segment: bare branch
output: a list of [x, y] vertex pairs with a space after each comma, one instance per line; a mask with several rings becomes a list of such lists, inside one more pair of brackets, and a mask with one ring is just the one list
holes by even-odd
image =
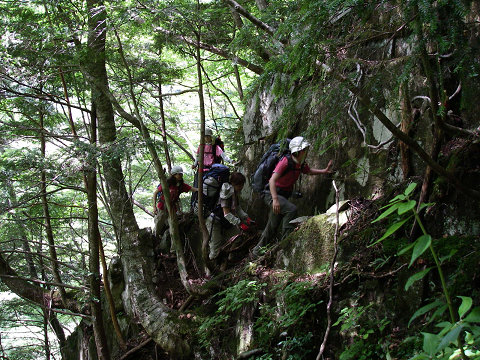
[[197, 41], [187, 37], [173, 33], [174, 32], [158, 27], [155, 29], [160, 32], [177, 40], [193, 46], [198, 46], [202, 49], [220, 56], [226, 59], [230, 59], [235, 63], [243, 66], [247, 68], [253, 72], [257, 74], [262, 74], [265, 70], [263, 68], [257, 65], [253, 64], [230, 53], [222, 49], [220, 49], [211, 45], [200, 42], [197, 43]]
[[188, 90], [183, 90], [178, 92], [172, 93], [164, 93], [160, 95], [152, 95], [153, 98], [162, 98], [170, 96], [175, 96], [180, 95], [191, 92], [198, 92], [198, 90], [196, 89], [186, 89]]
[[333, 301], [333, 289], [334, 285], [335, 265], [338, 252], [339, 220], [339, 214], [340, 210], [339, 205], [339, 191], [334, 180], [332, 183], [335, 190], [336, 198], [336, 220], [334, 238], [333, 247], [334, 245], [334, 253], [331, 260], [330, 267], [330, 271], [329, 278], [330, 282], [329, 287], [329, 300], [327, 304], [327, 326], [322, 343], [319, 350], [316, 360], [321, 360], [328, 338], [331, 328], [331, 309]]
[[20, 280], [35, 283], [35, 284], [48, 285], [55, 286], [63, 288], [68, 288], [81, 291], [87, 291], [88, 289], [89, 288], [83, 286], [81, 287], [71, 285], [63, 283], [51, 282], [40, 280], [38, 279], [26, 278], [19, 276], [8, 275], [0, 274], [0, 278], [6, 278]]
[[247, 19], [253, 24], [260, 29], [266, 32], [270, 35], [273, 35], [275, 30], [272, 27], [258, 19], [254, 16], [251, 14], [238, 3], [234, 0], [224, 0], [224, 2], [228, 4], [230, 6], [238, 13], [243, 16]]
[[461, 183], [457, 177], [438, 164], [431, 156], [427, 154], [423, 148], [413, 139], [396, 127], [384, 113], [379, 108], [372, 104], [371, 100], [363, 95], [358, 87], [354, 84], [345, 76], [341, 74], [334, 75], [347, 86], [347, 87], [372, 114], [398, 139], [402, 141], [407, 145], [428, 165], [439, 175], [445, 177], [461, 191], [477, 199], [480, 199], [480, 193], [477, 191], [467, 187]]

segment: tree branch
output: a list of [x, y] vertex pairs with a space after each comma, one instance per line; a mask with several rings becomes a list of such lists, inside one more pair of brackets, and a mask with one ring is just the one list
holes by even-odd
[[449, 172], [432, 159], [418, 143], [413, 139], [396, 127], [382, 111], [372, 103], [370, 99], [362, 95], [360, 88], [356, 86], [344, 75], [336, 73], [335, 76], [343, 83], [347, 86], [347, 87], [372, 114], [398, 139], [406, 144], [429, 166], [439, 175], [446, 178], [458, 188], [462, 192], [477, 199], [480, 199], [480, 193], [477, 191], [467, 187], [461, 183], [455, 175]]
[[335, 190], [336, 198], [336, 220], [334, 238], [334, 253], [330, 265], [330, 273], [329, 296], [329, 300], [327, 304], [327, 326], [321, 346], [317, 355], [316, 360], [321, 360], [328, 338], [331, 328], [331, 308], [333, 301], [333, 292], [335, 269], [335, 264], [338, 253], [338, 245], [339, 223], [339, 191], [336, 185], [335, 180], [332, 183]]
[[260, 29], [266, 32], [270, 35], [273, 35], [275, 30], [272, 27], [258, 19], [254, 16], [251, 14], [238, 3], [234, 0], [222, 0], [230, 6], [238, 13], [247, 19], [253, 24]]
[[75, 301], [69, 301], [64, 305], [58, 293], [55, 293], [53, 297], [49, 292], [39, 286], [31, 284], [31, 282], [46, 285], [60, 286], [64, 288], [72, 288], [76, 290], [85, 291], [85, 288], [81, 287], [76, 287], [65, 284], [52, 283], [46, 282], [36, 279], [26, 279], [21, 277], [13, 270], [5, 259], [1, 253], [0, 256], [0, 277], [3, 283], [13, 292], [20, 297], [30, 301], [44, 308], [49, 304], [54, 308], [68, 309], [74, 312], [80, 312]]
[[222, 49], [220, 49], [211, 45], [200, 42], [197, 43], [197, 41], [187, 37], [173, 33], [174, 32], [158, 27], [157, 26], [156, 30], [164, 34], [177, 40], [193, 46], [198, 46], [202, 49], [227, 59], [231, 60], [235, 63], [243, 66], [247, 68], [253, 72], [257, 74], [261, 74], [265, 71], [263, 68], [257, 65], [253, 64], [230, 53]]

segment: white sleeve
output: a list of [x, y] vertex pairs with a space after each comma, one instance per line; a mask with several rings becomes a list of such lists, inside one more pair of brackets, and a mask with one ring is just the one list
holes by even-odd
[[241, 223], [241, 221], [238, 217], [234, 216], [231, 212], [225, 215], [225, 219], [233, 225], [237, 225]]
[[236, 213], [237, 211], [237, 214], [242, 221], [248, 218], [248, 214], [245, 212], [243, 210], [240, 206], [237, 206]]
[[225, 152], [222, 152], [221, 156], [223, 160], [229, 163], [233, 163], [233, 160], [228, 157]]
[[234, 193], [234, 189], [232, 185], [230, 183], [226, 182], [224, 184], [223, 182], [220, 192], [220, 199], [228, 199], [232, 197]]

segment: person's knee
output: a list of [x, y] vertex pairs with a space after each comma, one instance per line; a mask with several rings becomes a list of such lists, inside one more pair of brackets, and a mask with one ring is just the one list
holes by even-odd
[[297, 206], [291, 203], [286, 207], [286, 215], [290, 217], [292, 216], [296, 216], [297, 212]]

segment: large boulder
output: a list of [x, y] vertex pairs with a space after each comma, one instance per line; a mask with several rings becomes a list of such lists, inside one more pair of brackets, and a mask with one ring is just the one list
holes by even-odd
[[[327, 212], [319, 215], [310, 217], [297, 228], [297, 229], [284, 239], [280, 245], [281, 248], [277, 255], [275, 267], [280, 268], [296, 273], [314, 273], [325, 272], [330, 265], [334, 252], [334, 240], [336, 235], [337, 223], [337, 206], [333, 205]], [[339, 204], [338, 219], [338, 228], [347, 222], [350, 210], [348, 205], [350, 201], [343, 201]], [[298, 221], [304, 220], [301, 217]]]

